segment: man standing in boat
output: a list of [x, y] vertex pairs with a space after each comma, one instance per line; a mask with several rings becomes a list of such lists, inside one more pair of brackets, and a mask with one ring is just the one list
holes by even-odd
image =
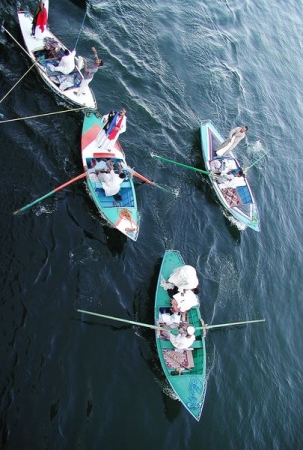
[[246, 126], [240, 126], [242, 127], [237, 127], [233, 129], [229, 132], [228, 138], [216, 149], [216, 152], [217, 156], [221, 156], [226, 155], [239, 144], [239, 143], [246, 135], [247, 130], [248, 132], [248, 127]]
[[102, 148], [107, 150], [112, 149], [120, 134], [126, 131], [126, 120], [127, 122], [126, 111], [124, 107], [119, 111], [112, 111], [106, 115], [103, 116], [102, 121], [104, 124], [104, 126], [97, 136], [96, 141], [98, 148]]
[[45, 1], [39, 1], [39, 3], [36, 10], [33, 18], [32, 27], [32, 36], [36, 37], [35, 36], [37, 28], [41, 34], [44, 32], [48, 22], [48, 0], [43, 0]]
[[78, 91], [74, 91], [74, 94], [78, 96], [83, 95], [85, 95], [85, 89], [86, 89], [93, 78], [98, 69], [104, 65], [104, 62], [98, 58], [97, 52], [94, 46], [92, 49], [94, 56], [94, 63], [92, 64], [87, 64], [87, 62], [85, 58], [83, 58], [84, 64], [84, 77], [79, 87]]

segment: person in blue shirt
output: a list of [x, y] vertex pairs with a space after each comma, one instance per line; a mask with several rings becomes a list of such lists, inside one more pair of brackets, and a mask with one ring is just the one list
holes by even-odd
[[96, 72], [97, 72], [99, 68], [103, 66], [104, 64], [103, 60], [99, 59], [95, 47], [91, 47], [94, 55], [94, 63], [92, 64], [87, 64], [87, 62], [85, 58], [83, 58], [84, 62], [84, 74], [83, 79], [78, 89], [78, 91], [74, 91], [74, 94], [78, 96], [83, 95], [85, 95], [85, 91], [89, 84], [92, 80]]

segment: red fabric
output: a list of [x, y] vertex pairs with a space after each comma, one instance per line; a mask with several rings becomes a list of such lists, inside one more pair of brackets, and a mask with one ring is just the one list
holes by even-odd
[[[123, 116], [121, 116], [117, 122], [115, 126], [108, 136], [108, 139], [113, 140], [116, 136], [120, 129], [121, 124], [123, 119]], [[118, 127], [118, 129], [114, 129], [117, 127]]]
[[223, 195], [228, 204], [232, 207], [238, 206], [241, 202], [236, 189], [232, 188], [226, 188], [228, 189], [223, 189], [222, 192]]
[[43, 32], [45, 31], [45, 27], [47, 24], [47, 20], [48, 20], [47, 16], [47, 12], [46, 8], [43, 7], [42, 11], [39, 12], [37, 17], [36, 26], [40, 26], [39, 27], [42, 33]]
[[174, 350], [164, 349], [163, 352], [165, 363], [168, 368], [192, 368], [194, 367], [194, 363], [192, 353], [190, 350], [184, 350], [176, 352]]

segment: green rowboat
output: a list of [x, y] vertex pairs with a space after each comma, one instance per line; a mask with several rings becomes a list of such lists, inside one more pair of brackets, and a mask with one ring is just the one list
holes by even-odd
[[[203, 336], [203, 331], [199, 330], [195, 332], [196, 339], [190, 350], [186, 350], [175, 352], [173, 346], [170, 341], [163, 338], [163, 333], [156, 330], [156, 341], [157, 349], [162, 368], [170, 385], [180, 401], [198, 422], [202, 412], [206, 389], [206, 355], [205, 340]], [[181, 255], [178, 251], [172, 250], [167, 250], [164, 255], [157, 284], [155, 303], [155, 324], [159, 325], [159, 318], [160, 308], [170, 308], [170, 298], [167, 292], [161, 285], [161, 280], [168, 280], [173, 270], [185, 264]], [[188, 312], [187, 321], [196, 328], [201, 326], [201, 316], [199, 306], [191, 308]]]

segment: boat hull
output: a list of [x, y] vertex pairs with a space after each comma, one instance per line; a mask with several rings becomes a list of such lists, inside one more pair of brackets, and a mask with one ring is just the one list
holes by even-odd
[[42, 59], [38, 61], [37, 54], [43, 52], [44, 48], [44, 39], [47, 38], [52, 39], [58, 42], [59, 46], [63, 51], [67, 48], [64, 45], [50, 30], [46, 28], [42, 35], [40, 32], [38, 37], [31, 36], [32, 28], [32, 23], [33, 17], [28, 11], [18, 11], [18, 18], [21, 31], [27, 52], [26, 52], [33, 63], [37, 62], [36, 67], [39, 74], [46, 84], [58, 95], [70, 104], [94, 110], [98, 107], [96, 101], [93, 91], [88, 87], [87, 87], [83, 96], [79, 97], [75, 95], [83, 78], [81, 72], [76, 68], [72, 76], [72, 81], [76, 80], [75, 85], [63, 90], [63, 82], [61, 85], [61, 90], [58, 84], [56, 84], [46, 72], [45, 64]]
[[113, 148], [109, 151], [105, 150], [101, 150], [97, 147], [96, 138], [98, 134], [103, 128], [103, 123], [99, 113], [89, 112], [85, 114], [83, 125], [81, 144], [82, 154], [82, 160], [84, 171], [88, 171], [87, 184], [90, 193], [100, 213], [110, 226], [117, 229], [131, 239], [137, 241], [139, 230], [140, 218], [133, 181], [126, 172], [127, 177], [122, 184], [119, 193], [122, 199], [118, 200], [111, 196], [106, 196], [101, 184], [93, 170], [93, 163], [97, 163], [102, 160], [111, 162], [115, 164], [119, 162], [126, 164], [124, 152], [119, 142], [116, 142]]
[[[183, 370], [182, 375], [174, 373], [177, 371], [170, 365], [166, 352], [171, 353], [174, 349], [170, 341], [161, 339], [160, 333], [156, 331], [156, 344], [159, 357], [163, 371], [175, 394], [192, 416], [198, 421], [201, 415], [206, 391], [206, 355], [205, 340], [201, 331], [196, 329], [195, 335], [197, 339], [193, 345], [192, 358], [195, 366], [188, 370]], [[160, 308], [169, 308], [171, 300], [166, 290], [161, 287], [162, 276], [166, 281], [174, 269], [185, 264], [182, 257], [178, 251], [170, 250], [165, 252], [161, 267], [157, 285], [155, 304], [155, 324], [158, 325], [159, 321], [159, 312]], [[188, 313], [188, 321], [195, 327], [201, 327], [201, 316], [199, 306], [190, 309]]]
[[[256, 231], [260, 231], [260, 227], [259, 214], [253, 194], [247, 178], [245, 178], [246, 182], [246, 186], [241, 187], [234, 189], [222, 190], [219, 188], [215, 178], [211, 174], [209, 178], [213, 188], [215, 191], [219, 200], [226, 210], [239, 222]], [[227, 157], [218, 158], [218, 157], [215, 151], [222, 143], [224, 140], [211, 121], [202, 121], [200, 125], [202, 153], [206, 169], [210, 172], [214, 170], [214, 164], [216, 160], [219, 163], [223, 162], [230, 165], [231, 168], [240, 168], [240, 164], [231, 151]]]

